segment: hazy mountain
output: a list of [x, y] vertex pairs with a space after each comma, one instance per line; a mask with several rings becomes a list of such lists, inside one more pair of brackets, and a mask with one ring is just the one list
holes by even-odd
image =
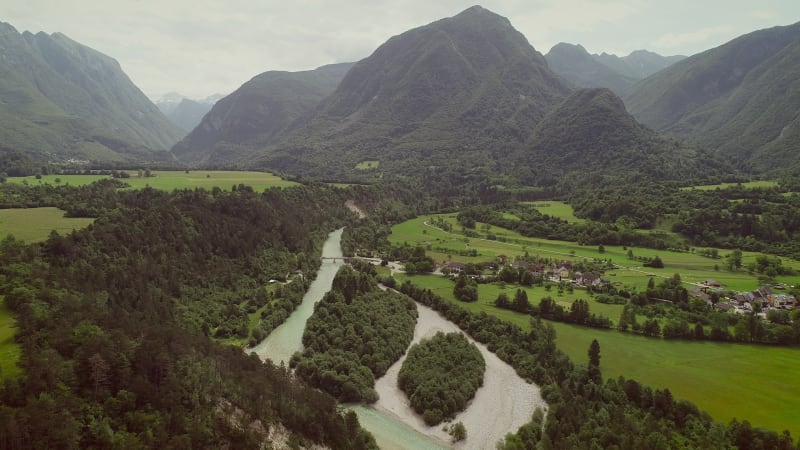
[[284, 135], [294, 122], [311, 112], [323, 98], [333, 92], [348, 70], [352, 67], [352, 62], [323, 66], [314, 70], [297, 72], [272, 71], [263, 73], [250, 80], [230, 95], [219, 100], [203, 118], [199, 125], [172, 149], [173, 153], [181, 160], [191, 163], [231, 164], [251, 156], [253, 149], [271, 144]]
[[605, 65], [620, 74], [637, 80], [645, 78], [687, 57], [682, 55], [664, 56], [645, 50], [637, 50], [623, 57], [605, 53], [591, 55], [595, 60]]
[[526, 141], [530, 132], [552, 107], [560, 103], [572, 89], [548, 68], [545, 60], [506, 19], [476, 5], [453, 17], [440, 20], [393, 37], [350, 70], [334, 93], [321, 103], [312, 119], [279, 145], [267, 150], [260, 162], [274, 169], [319, 176], [357, 176], [356, 164], [377, 160], [380, 168], [408, 175], [423, 167], [430, 169], [480, 167], [503, 156]]
[[49, 159], [75, 158], [101, 160], [158, 159], [170, 158], [167, 153], [150, 151], [145, 148], [166, 149], [182, 135], [128, 78], [114, 59], [71, 40], [62, 34], [19, 33], [11, 25], [0, 23], [0, 115], [3, 125], [0, 129], [0, 146], [5, 150], [27, 151]]
[[217, 94], [201, 99], [191, 99], [175, 92], [170, 92], [154, 102], [159, 109], [169, 120], [187, 133], [193, 130], [201, 121], [204, 115], [209, 112], [215, 103], [225, 95]]
[[556, 73], [579, 87], [589, 88], [602, 87], [608, 88], [620, 95], [626, 87], [639, 79], [639, 78], [626, 75], [597, 60], [595, 56], [590, 54], [580, 45], [575, 45], [562, 42], [554, 46], [545, 57], [550, 68]]
[[638, 119], [652, 127], [712, 148], [756, 170], [765, 170], [800, 163], [800, 154], [797, 150], [800, 96], [800, 23], [792, 25], [761, 30], [740, 37], [721, 46], [690, 57], [636, 84], [624, 98], [628, 108]]
[[518, 172], [528, 171], [533, 174], [523, 178], [558, 177], [603, 173], [639, 173], [653, 179], [676, 179], [715, 172], [723, 165], [700, 152], [676, 141], [665, 137], [640, 124], [627, 112], [621, 99], [608, 89], [580, 89], [550, 112], [537, 126], [524, 153], [519, 156]]

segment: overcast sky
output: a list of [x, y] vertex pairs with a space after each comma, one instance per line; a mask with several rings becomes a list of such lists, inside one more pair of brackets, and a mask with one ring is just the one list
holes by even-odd
[[[367, 56], [390, 37], [441, 18], [452, 16], [473, 5], [475, 1], [445, 0], [339, 0], [0, 0], [0, 21], [8, 22], [20, 31], [62, 32], [71, 38], [117, 59], [134, 83], [153, 100], [172, 90], [196, 99], [217, 93], [228, 94], [257, 74], [269, 70], [304, 70], [335, 62], [356, 61]], [[536, 49], [544, 54], [558, 42], [580, 43], [592, 53], [608, 52], [623, 56], [637, 49], [647, 49], [665, 55], [681, 54], [690, 55], [722, 44], [735, 37], [758, 29], [800, 21], [800, 0], [483, 0], [482, 6], [508, 18]]]

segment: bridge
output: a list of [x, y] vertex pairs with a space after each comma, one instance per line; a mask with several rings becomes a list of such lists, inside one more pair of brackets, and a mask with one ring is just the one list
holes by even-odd
[[323, 261], [333, 262], [334, 263], [338, 261], [342, 261], [346, 263], [347, 263], [350, 258], [344, 257], [328, 257], [322, 256], [321, 259]]

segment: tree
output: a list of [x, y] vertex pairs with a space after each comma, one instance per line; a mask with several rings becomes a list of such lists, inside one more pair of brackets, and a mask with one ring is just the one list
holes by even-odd
[[450, 426], [449, 433], [452, 437], [452, 442], [458, 442], [464, 440], [467, 436], [467, 432], [465, 427], [462, 422], [458, 422]]
[[605, 249], [604, 245], [600, 244], [598, 247], [598, 252], [602, 254], [605, 253]]
[[600, 347], [599, 342], [594, 338], [589, 347], [588, 352], [588, 358], [589, 362], [588, 367], [588, 375], [589, 379], [599, 384], [602, 380], [600, 369]]
[[732, 252], [727, 256], [726, 261], [727, 267], [729, 271], [739, 270], [742, 266], [742, 251], [737, 249]]

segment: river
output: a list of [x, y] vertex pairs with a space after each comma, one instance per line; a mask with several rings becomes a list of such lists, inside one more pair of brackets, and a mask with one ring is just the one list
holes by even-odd
[[[405, 394], [397, 388], [397, 375], [405, 356], [389, 368], [386, 375], [376, 381], [376, 390], [381, 397], [373, 406], [355, 405], [346, 406], [358, 414], [361, 425], [373, 434], [381, 449], [431, 449], [454, 448], [462, 450], [494, 448], [496, 442], [528, 421], [537, 406], [546, 407], [537, 386], [527, 383], [518, 376], [511, 367], [503, 362], [483, 345], [477, 344], [486, 362], [484, 384], [466, 410], [456, 416], [454, 422], [462, 421], [467, 430], [467, 439], [454, 445], [449, 443], [447, 433], [442, 430], [442, 425], [429, 427], [409, 408]], [[340, 259], [335, 262], [326, 259], [303, 299], [302, 303], [286, 322], [274, 330], [267, 338], [252, 349], [263, 359], [288, 362], [293, 353], [302, 349], [302, 336], [306, 322], [313, 312], [314, 304], [319, 301], [330, 288], [336, 273], [343, 263]], [[413, 344], [440, 331], [459, 332], [457, 326], [442, 317], [430, 308], [417, 304], [419, 316], [413, 340]], [[342, 257], [340, 242], [343, 229], [339, 229], [329, 235], [323, 248], [323, 257]]]

